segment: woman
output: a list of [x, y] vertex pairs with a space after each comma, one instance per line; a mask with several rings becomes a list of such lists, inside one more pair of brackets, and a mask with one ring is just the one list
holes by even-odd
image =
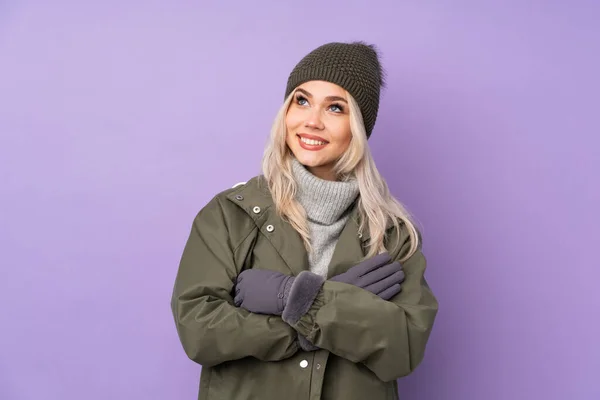
[[187, 355], [202, 366], [199, 399], [307, 400], [312, 399], [398, 399], [396, 379], [412, 372], [422, 360], [439, 305], [424, 279], [426, 262], [421, 250], [420, 235], [401, 203], [394, 199], [376, 168], [367, 144], [376, 120], [383, 75], [376, 49], [370, 45], [357, 42], [324, 44], [306, 55], [289, 75], [284, 104], [277, 115], [263, 159], [263, 174], [216, 195], [197, 215], [182, 256], [172, 299], [172, 308], [179, 336]]

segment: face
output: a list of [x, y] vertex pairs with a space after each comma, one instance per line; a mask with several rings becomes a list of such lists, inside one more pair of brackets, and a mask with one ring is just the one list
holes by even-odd
[[292, 101], [286, 115], [285, 121], [287, 130], [286, 143], [300, 163], [306, 166], [309, 171], [320, 178], [330, 180], [336, 180], [333, 166], [348, 148], [352, 137], [350, 126], [349, 109], [344, 89], [337, 85], [323, 81], [309, 81], [295, 88]]

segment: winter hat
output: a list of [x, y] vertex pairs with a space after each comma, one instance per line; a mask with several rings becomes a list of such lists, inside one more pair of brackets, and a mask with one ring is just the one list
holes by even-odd
[[331, 42], [323, 45], [315, 49], [305, 56], [295, 67], [289, 76], [285, 94], [285, 99], [300, 84], [313, 80], [322, 80], [336, 84], [348, 91], [357, 102], [362, 114], [367, 136], [369, 139], [376, 120], [379, 106], [380, 88], [384, 86], [384, 72], [380, 63], [377, 48], [373, 45], [369, 45], [363, 42], [342, 43], [338, 42]]

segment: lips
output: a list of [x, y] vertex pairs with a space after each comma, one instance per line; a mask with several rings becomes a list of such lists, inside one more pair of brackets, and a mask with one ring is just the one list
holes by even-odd
[[304, 138], [309, 139], [320, 141], [322, 142], [329, 143], [328, 141], [323, 138], [319, 136], [305, 133], [301, 133], [297, 134], [297, 135]]
[[[298, 135], [298, 141], [300, 146], [304, 149], [310, 151], [317, 151], [322, 149], [327, 146], [328, 143], [326, 142], [325, 144], [319, 145], [315, 145], [304, 143], [301, 139], [300, 135]], [[303, 137], [307, 137], [305, 136], [303, 135]], [[316, 139], [314, 140], [318, 140], [320, 139]]]

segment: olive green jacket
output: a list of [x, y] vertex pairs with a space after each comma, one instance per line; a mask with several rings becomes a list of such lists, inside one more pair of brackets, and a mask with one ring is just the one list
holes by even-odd
[[[439, 305], [424, 278], [426, 261], [420, 249], [402, 264], [405, 274], [401, 293], [387, 302], [365, 290], [348, 284], [326, 280], [306, 313], [292, 327], [279, 316], [255, 314], [233, 305], [232, 292], [237, 274], [248, 268], [271, 269], [296, 276], [301, 272], [309, 269], [308, 256], [298, 233], [278, 216], [263, 177], [258, 176], [245, 183], [217, 194], [196, 216], [179, 265], [171, 305], [179, 338], [188, 357], [202, 366], [199, 400], [314, 400], [318, 399], [353, 400], [381, 400], [398, 398], [396, 379], [412, 372], [422, 360]], [[358, 235], [358, 211], [354, 207], [351, 217], [341, 233], [329, 266], [328, 278], [342, 273], [355, 264], [365, 255], [368, 233]], [[399, 237], [402, 245], [389, 250], [393, 259], [400, 259], [410, 248], [409, 236], [404, 228], [399, 232], [392, 226], [388, 228], [386, 244], [395, 245]], [[319, 348], [315, 351], [302, 351], [298, 341], [299, 334]]]

